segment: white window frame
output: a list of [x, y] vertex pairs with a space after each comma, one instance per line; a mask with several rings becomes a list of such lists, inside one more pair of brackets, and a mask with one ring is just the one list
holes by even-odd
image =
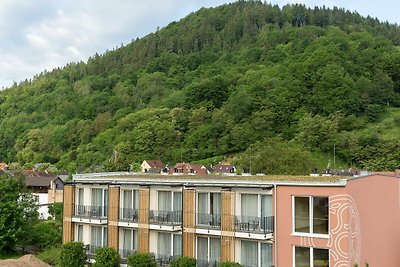
[[[296, 195], [292, 195], [292, 235], [299, 236], [315, 237], [320, 238], [329, 238], [330, 229], [329, 198], [328, 196], [318, 196], [316, 195], [312, 196], [306, 195], [308, 196]], [[313, 202], [315, 197], [322, 198], [327, 198], [328, 200], [328, 233], [326, 234], [314, 233], [313, 224], [314, 213], [313, 206]], [[295, 229], [295, 199], [296, 197], [300, 198], [308, 198], [309, 200], [309, 223], [310, 231], [309, 233], [301, 232], [296, 232]]]
[[[273, 259], [273, 250], [274, 248], [272, 243], [270, 242], [260, 242], [252, 240], [247, 240], [243, 239], [241, 240], [240, 241], [240, 252], [242, 251], [241, 249], [242, 245], [242, 241], [251, 242], [256, 242], [257, 244], [257, 266], [261, 266], [261, 245], [264, 244], [271, 244], [272, 248], [271, 259], [272, 262], [274, 262]], [[242, 265], [242, 261], [241, 259], [242, 255], [240, 255], [240, 262]]]
[[[79, 242], [83, 242], [84, 244], [84, 225], [82, 224], [76, 224], [75, 237], [75, 241]], [[82, 230], [82, 240], [79, 240], [79, 228], [83, 229]]]
[[[208, 214], [211, 214], [211, 194], [219, 194], [221, 199], [221, 203], [220, 201], [221, 206], [220, 209], [221, 209], [221, 213], [219, 214], [221, 217], [222, 209], [222, 196], [221, 192], [197, 192], [196, 195], [196, 213], [199, 213], [199, 194], [207, 194], [207, 210]], [[199, 224], [198, 219], [199, 219], [197, 215], [196, 217], [196, 224]], [[214, 214], [212, 215], [217, 215], [215, 214]]]
[[296, 247], [310, 248], [310, 267], [314, 267], [314, 249], [321, 249], [328, 250], [328, 255], [329, 265], [330, 267], [331, 259], [330, 250], [328, 248], [310, 247], [297, 246], [293, 245], [292, 248], [292, 266], [295, 267], [296, 267], [295, 256], [295, 251]]
[[170, 192], [171, 194], [171, 211], [177, 211], [175, 210], [174, 209], [174, 194], [179, 193], [181, 194], [182, 200], [182, 205], [181, 210], [179, 210], [180, 212], [183, 208], [183, 195], [182, 191], [163, 190], [157, 190], [157, 210], [161, 210], [160, 209], [158, 205], [159, 197], [159, 192]]
[[[108, 245], [108, 228], [107, 226], [91, 225], [90, 231], [90, 234], [92, 234], [92, 230], [91, 228], [93, 227], [97, 227], [101, 228], [101, 246], [99, 247], [107, 247]], [[105, 233], [107, 233], [107, 242], [105, 242]], [[91, 243], [92, 239], [92, 236], [90, 236], [90, 241]], [[89, 245], [94, 245], [92, 244], [90, 243], [91, 244]]]
[[[92, 205], [92, 199], [93, 189], [101, 189], [102, 191], [101, 201], [102, 205], [101, 216], [106, 217], [108, 216], [108, 197], [109, 199], [108, 191], [108, 187], [104, 188], [105, 187], [93, 187], [91, 188], [90, 189], [90, 205]], [[107, 191], [107, 201], [105, 198], [105, 191]]]
[[[257, 195], [257, 217], [261, 217], [262, 215], [261, 207], [262, 203], [262, 197], [265, 196], [270, 196], [272, 197], [272, 194], [268, 194], [254, 193], [250, 193], [244, 192], [239, 194], [240, 196], [240, 206], [239, 204], [240, 210], [240, 217], [242, 214], [242, 209], [241, 211], [242, 203], [242, 195]], [[273, 205], [273, 202], [270, 203]], [[272, 199], [270, 200], [274, 201]], [[271, 216], [273, 216], [272, 214]]]
[[[165, 232], [157, 232], [157, 255], [159, 250], [158, 245], [158, 236], [160, 233], [163, 234], [169, 234], [170, 236], [170, 252], [169, 256], [181, 256], [182, 254], [182, 248], [183, 250], [182, 243], [183, 241], [182, 236], [181, 234], [177, 234]], [[174, 237], [176, 236], [181, 236], [181, 254], [178, 255], [174, 255]]]
[[[198, 244], [198, 239], [199, 237], [203, 238], [207, 238], [207, 262], [210, 262], [210, 257], [211, 253], [210, 248], [210, 240], [211, 238], [216, 239], [220, 239], [220, 245], [222, 246], [222, 240], [221, 236], [206, 236], [198, 235], [200, 236], [196, 236], [196, 259], [198, 259], [198, 253], [197, 255], [198, 249], [197, 250]], [[220, 249], [220, 257], [219, 262], [221, 262], [222, 247]]]
[[[127, 191], [132, 191], [132, 199], [133, 203], [131, 203], [132, 205], [132, 209], [135, 209], [135, 205], [137, 206], [137, 209], [139, 209], [139, 196], [138, 198], [139, 191], [136, 189], [121, 189], [120, 198], [120, 207], [123, 208], [127, 208], [124, 205], [124, 192]], [[138, 201], [136, 202], [136, 197]], [[134, 205], [132, 204], [136, 204]], [[129, 206], [128, 208], [130, 208]]]
[[[132, 249], [131, 247], [129, 250], [137, 251], [138, 249], [138, 243], [134, 244], [135, 239], [134, 236], [137, 235], [137, 241], [139, 237], [138, 229], [130, 228], [121, 228], [122, 232], [122, 237], [125, 238], [124, 231], [131, 231], [130, 235], [133, 242], [131, 242]], [[127, 249], [123, 247], [124, 243], [124, 240], [122, 240], [122, 249]], [[132, 247], [136, 245], [136, 248]]]

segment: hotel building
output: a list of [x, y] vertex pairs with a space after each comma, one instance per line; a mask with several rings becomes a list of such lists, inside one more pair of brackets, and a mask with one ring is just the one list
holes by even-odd
[[248, 267], [307, 267], [352, 267], [356, 264], [360, 266], [400, 266], [400, 176], [398, 172], [391, 174], [377, 174], [346, 178], [340, 177], [256, 176], [251, 177], [195, 176], [163, 176], [154, 174], [108, 173], [78, 174], [73, 176], [73, 181], [64, 186], [63, 242], [83, 241], [90, 257], [98, 247], [108, 246], [116, 249], [124, 260], [134, 252], [149, 252], [154, 254], [158, 265], [167, 265], [174, 257], [187, 256], [196, 258], [198, 266], [216, 266], [223, 261], [234, 261]]

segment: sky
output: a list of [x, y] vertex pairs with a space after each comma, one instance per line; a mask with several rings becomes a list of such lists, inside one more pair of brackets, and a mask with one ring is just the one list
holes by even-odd
[[[100, 54], [144, 36], [160, 27], [161, 28], [173, 21], [177, 21], [202, 7], [212, 7], [231, 2], [226, 0], [86, 0], [0, 0], [0, 88], [6, 88], [17, 82], [29, 79], [45, 70], [51, 71], [54, 67], [62, 67], [71, 62], [84, 61], [96, 53]], [[273, 0], [268, 2], [282, 6], [288, 3], [302, 3], [309, 7], [322, 6], [331, 7], [335, 6], [358, 12], [364, 16], [369, 15], [382, 21], [400, 24], [400, 0], [327, 0], [323, 1], [311, 0]]]

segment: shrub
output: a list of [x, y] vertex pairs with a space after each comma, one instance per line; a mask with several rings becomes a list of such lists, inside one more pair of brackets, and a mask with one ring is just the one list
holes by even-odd
[[218, 267], [244, 267], [240, 264], [235, 262], [231, 262], [228, 261], [224, 262], [219, 263]]
[[61, 246], [60, 261], [60, 266], [63, 267], [82, 267], [85, 265], [87, 258], [85, 251], [84, 246], [82, 242], [70, 242], [65, 244]]
[[43, 221], [34, 226], [32, 236], [33, 234], [33, 245], [41, 249], [48, 249], [53, 247], [60, 246], [62, 242], [62, 230], [60, 224], [59, 224], [54, 221]]
[[37, 258], [47, 263], [52, 266], [58, 266], [60, 257], [61, 249], [60, 247], [56, 247], [58, 248], [53, 248], [46, 250], [42, 252], [37, 255]]
[[175, 259], [174, 259], [170, 264], [171, 267], [196, 267], [196, 259], [189, 257], [180, 257]]
[[95, 251], [95, 262], [94, 267], [119, 267], [120, 265], [120, 257], [118, 253], [115, 249], [107, 247], [103, 247], [98, 249]]
[[154, 255], [152, 255], [148, 253], [137, 253], [129, 256], [127, 259], [128, 266], [133, 267], [156, 267], [156, 262], [153, 256]]

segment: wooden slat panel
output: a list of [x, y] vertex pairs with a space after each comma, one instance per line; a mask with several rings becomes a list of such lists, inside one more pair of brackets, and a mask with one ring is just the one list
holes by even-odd
[[183, 192], [183, 238], [182, 242], [183, 242], [182, 250], [183, 256], [195, 257], [195, 229], [196, 225], [195, 220], [196, 203], [195, 198], [195, 189], [184, 189]]
[[235, 193], [231, 191], [222, 191], [221, 195], [222, 201], [221, 225], [221, 261], [235, 261], [234, 230], [234, 225], [235, 203]]
[[150, 192], [149, 187], [140, 187], [139, 190], [139, 207], [138, 222], [139, 220], [138, 227], [139, 225], [138, 231], [139, 235], [138, 246], [138, 251], [141, 252], [149, 252], [149, 219], [150, 197]]
[[63, 207], [63, 243], [67, 243], [74, 240], [74, 226], [72, 222], [72, 216], [74, 215], [75, 195], [75, 185], [71, 185], [67, 184], [65, 186], [64, 184]]
[[108, 246], [117, 250], [118, 252], [119, 246], [119, 240], [118, 225], [119, 214], [120, 192], [120, 187], [118, 186], [109, 186], [108, 193]]

